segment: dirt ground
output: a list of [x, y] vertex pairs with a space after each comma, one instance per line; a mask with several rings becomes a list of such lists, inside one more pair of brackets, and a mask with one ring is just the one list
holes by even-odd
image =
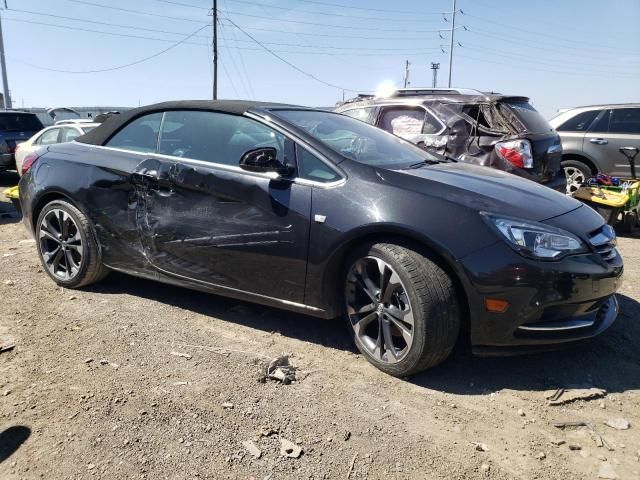
[[[440, 367], [407, 380], [396, 379], [379, 372], [354, 351], [341, 322], [321, 320], [115, 274], [82, 292], [59, 289], [41, 269], [34, 246], [18, 218], [0, 218], [0, 346], [14, 342], [15, 349], [0, 354], [0, 479], [146, 478], [151, 479], [555, 479], [640, 478], [640, 238], [620, 238], [619, 245], [625, 260], [626, 280], [619, 294], [622, 314], [611, 329], [585, 347], [533, 356], [482, 359], [462, 350]], [[605, 397], [550, 407], [544, 391], [581, 384], [606, 390]], [[289, 386], [259, 379], [266, 359], [288, 353], [297, 368], [297, 381]], [[588, 422], [612, 448], [598, 447], [587, 427], [556, 428], [552, 424], [559, 421]], [[299, 444], [303, 451], [297, 459], [280, 456], [281, 438]], [[604, 425], [605, 420], [625, 418], [632, 427], [621, 431]], [[17, 177], [0, 173], [0, 187], [13, 185]], [[251, 440], [261, 453], [256, 459], [243, 444]], [[10, 208], [5, 198], [0, 196], [0, 216]]]

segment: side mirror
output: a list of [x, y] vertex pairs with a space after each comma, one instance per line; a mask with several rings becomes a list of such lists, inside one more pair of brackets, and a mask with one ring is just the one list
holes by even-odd
[[239, 163], [240, 168], [249, 171], [266, 173], [267, 172], [274, 172], [284, 176], [291, 175], [293, 168], [284, 164], [277, 159], [277, 150], [272, 147], [264, 147], [247, 151], [242, 156]]

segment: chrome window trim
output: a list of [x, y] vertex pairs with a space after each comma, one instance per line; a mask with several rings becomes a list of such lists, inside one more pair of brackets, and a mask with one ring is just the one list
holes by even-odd
[[[326, 166], [337, 174], [340, 178], [331, 182], [321, 182], [298, 177], [290, 178], [282, 177], [278, 174], [274, 172], [253, 172], [242, 169], [238, 166], [231, 165], [208, 161], [162, 154], [154, 152], [143, 152], [102, 145], [91, 145], [91, 147], [144, 156], [151, 158], [159, 158], [189, 164], [200, 166], [272, 180], [287, 180], [293, 183], [314, 187], [326, 189], [335, 187], [344, 184], [347, 178], [346, 174], [310, 144], [302, 139], [295, 137], [285, 129], [273, 124], [259, 115], [247, 111], [243, 116], [258, 122], [284, 136], [295, 144], [299, 145], [307, 150], [323, 162]], [[167, 112], [155, 112], [162, 113], [161, 126], [164, 122], [165, 116]], [[158, 141], [159, 142], [163, 131], [159, 130]]]
[[378, 121], [384, 113], [384, 108], [389, 107], [418, 107], [424, 109], [428, 113], [433, 116], [436, 120], [442, 127], [437, 133], [421, 133], [415, 135], [427, 135], [440, 136], [446, 130], [446, 126], [440, 119], [431, 109], [420, 103], [388, 103], [390, 104], [384, 103], [386, 104], [377, 104], [380, 108], [377, 118], [373, 126], [378, 126]]

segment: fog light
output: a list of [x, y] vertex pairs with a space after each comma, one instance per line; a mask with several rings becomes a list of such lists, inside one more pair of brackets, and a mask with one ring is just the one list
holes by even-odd
[[489, 298], [485, 298], [484, 302], [486, 310], [493, 313], [503, 313], [507, 310], [509, 306], [509, 302], [505, 300], [499, 299]]

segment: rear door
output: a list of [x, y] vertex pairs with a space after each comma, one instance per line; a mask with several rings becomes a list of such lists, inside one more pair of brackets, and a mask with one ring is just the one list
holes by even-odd
[[295, 163], [294, 143], [282, 134], [255, 120], [241, 116], [205, 111], [169, 111], [164, 114], [157, 152], [140, 163], [133, 174], [137, 197], [136, 212], [141, 243], [147, 258], [159, 271], [209, 285], [243, 291], [299, 303], [303, 303], [311, 204], [311, 187], [285, 179], [275, 179], [272, 174], [249, 172], [238, 168], [239, 160], [246, 151], [261, 147], [275, 147], [280, 160]]
[[624, 147], [640, 147], [640, 107], [632, 108], [616, 108], [603, 111], [585, 137], [584, 144], [584, 150], [587, 155], [595, 160], [602, 172], [614, 176], [627, 177], [631, 175], [630, 165], [626, 157], [620, 153], [619, 148]]

